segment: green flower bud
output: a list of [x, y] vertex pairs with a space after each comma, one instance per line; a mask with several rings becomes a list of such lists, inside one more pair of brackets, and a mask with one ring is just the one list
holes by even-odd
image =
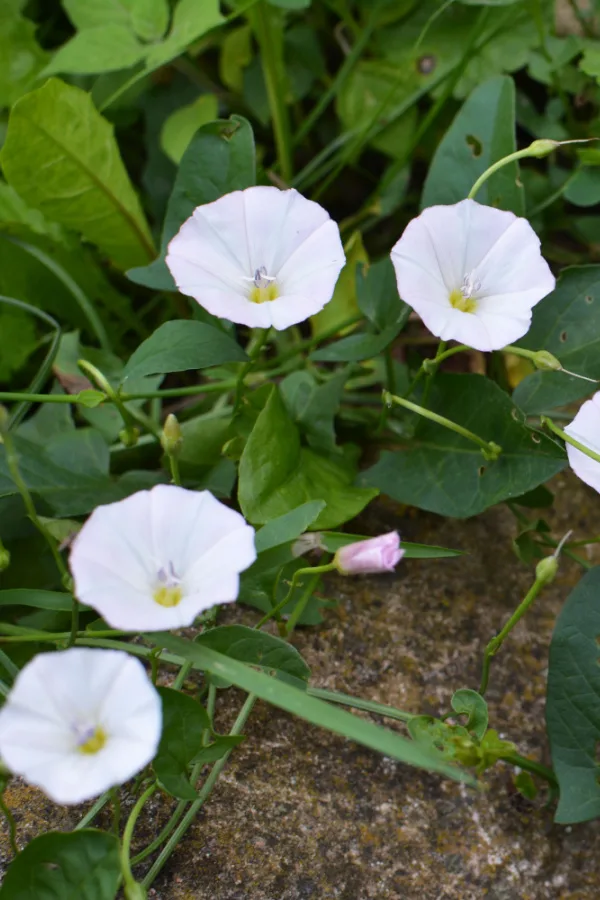
[[558, 371], [562, 370], [562, 365], [558, 359], [552, 354], [547, 351], [542, 350], [534, 353], [531, 358], [536, 368], [545, 371]]
[[[9, 415], [7, 410], [4, 406], [0, 404], [0, 436], [8, 429]], [[1, 438], [0, 441], [1, 444]]]
[[161, 443], [165, 453], [170, 456], [178, 454], [181, 448], [182, 442], [182, 434], [180, 425], [175, 415], [169, 414], [164, 423], [161, 438]]
[[528, 148], [528, 155], [538, 158], [542, 158], [548, 155], [552, 152], [559, 146], [561, 142], [549, 139], [537, 139]]
[[128, 426], [120, 431], [119, 438], [125, 447], [131, 448], [137, 444], [140, 434], [140, 432], [138, 428], [134, 426]]
[[546, 557], [539, 561], [536, 567], [536, 580], [542, 582], [543, 584], [547, 584], [553, 581], [557, 573], [559, 565], [557, 559], [554, 555], [552, 556]]
[[9, 567], [11, 558], [10, 553], [0, 542], [0, 572], [4, 571]]

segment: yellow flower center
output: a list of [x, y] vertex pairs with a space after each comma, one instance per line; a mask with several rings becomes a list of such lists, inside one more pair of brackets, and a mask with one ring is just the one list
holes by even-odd
[[105, 745], [107, 741], [107, 736], [105, 730], [98, 726], [93, 732], [89, 738], [84, 742], [79, 744], [78, 748], [81, 753], [89, 755], [99, 752]]
[[153, 598], [156, 603], [164, 607], [169, 608], [177, 606], [181, 601], [183, 596], [181, 588], [179, 585], [160, 585], [154, 592]]
[[279, 297], [279, 291], [276, 283], [274, 281], [269, 283], [266, 287], [257, 286], [253, 286], [250, 292], [249, 299], [254, 303], [262, 303], [272, 301]]
[[477, 302], [475, 298], [465, 296], [458, 288], [451, 291], [449, 297], [450, 305], [455, 309], [468, 313], [474, 313], [477, 308]]

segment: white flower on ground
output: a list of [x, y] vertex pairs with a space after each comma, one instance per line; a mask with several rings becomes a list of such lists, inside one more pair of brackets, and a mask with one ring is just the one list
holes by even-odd
[[342, 574], [372, 574], [392, 571], [404, 555], [404, 551], [400, 546], [400, 539], [398, 533], [394, 531], [369, 539], [347, 545], [337, 550], [333, 562]]
[[530, 326], [532, 308], [555, 288], [555, 279], [540, 252], [540, 241], [527, 221], [509, 212], [482, 205], [468, 199], [451, 206], [434, 206], [426, 209], [409, 224], [391, 252], [401, 298], [415, 310], [432, 333], [443, 340], [454, 340], [482, 351], [501, 349], [526, 334]]
[[[600, 391], [593, 398], [583, 403], [574, 420], [563, 430], [571, 437], [594, 452], [600, 455]], [[600, 493], [600, 463], [568, 443], [566, 447], [570, 465], [580, 479]]]
[[124, 783], [147, 765], [155, 756], [161, 735], [162, 713], [160, 697], [148, 678], [140, 661], [121, 651], [80, 648], [72, 648], [63, 652], [40, 654], [27, 664], [19, 674], [0, 713], [0, 754], [7, 767], [30, 783], [39, 787], [58, 804], [76, 804], [97, 796], [109, 788]]
[[330, 300], [345, 258], [338, 227], [320, 205], [305, 198], [295, 190], [280, 190], [276, 187], [258, 186], [230, 193], [211, 203], [197, 207], [169, 244], [166, 262], [180, 291], [192, 297], [213, 315], [252, 327], [283, 329], [300, 322], [321, 310]]
[[124, 630], [147, 631], [165, 630], [191, 625], [198, 614], [216, 605], [236, 601], [239, 587], [239, 574], [255, 561], [254, 530], [238, 512], [227, 507], [207, 491], [197, 492], [171, 485], [159, 485], [148, 491], [140, 491], [121, 501], [96, 508], [74, 540], [70, 558], [77, 600], [94, 608], [111, 627]]

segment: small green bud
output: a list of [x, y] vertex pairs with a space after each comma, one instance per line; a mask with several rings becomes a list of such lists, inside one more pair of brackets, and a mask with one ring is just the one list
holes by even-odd
[[558, 359], [552, 354], [545, 350], [541, 350], [534, 353], [531, 358], [536, 368], [545, 371], [558, 371], [562, 370], [562, 365]]
[[[0, 404], [0, 435], [5, 432], [8, 428], [9, 419], [9, 415], [7, 410], [4, 406]], [[1, 438], [0, 441], [1, 444]]]
[[528, 155], [538, 158], [542, 158], [548, 155], [556, 149], [561, 143], [561, 142], [549, 139], [537, 139], [527, 148], [529, 152]]
[[502, 452], [502, 449], [499, 445], [492, 441], [491, 440], [488, 444], [487, 450], [482, 448], [482, 454], [486, 460], [492, 462], [496, 461]]
[[140, 434], [140, 430], [134, 426], [128, 426], [120, 431], [119, 438], [125, 447], [131, 448], [137, 444]]
[[559, 565], [556, 557], [553, 555], [544, 558], [537, 563], [536, 570], [536, 580], [542, 582], [543, 584], [547, 584], [553, 581], [557, 573]]
[[93, 389], [85, 389], [80, 391], [74, 399], [79, 403], [87, 408], [94, 408], [98, 406], [107, 399], [107, 395], [100, 391]]
[[0, 572], [4, 571], [9, 567], [11, 558], [10, 553], [2, 544], [0, 540]]
[[177, 455], [181, 449], [182, 441], [182, 434], [180, 425], [175, 415], [169, 414], [164, 423], [161, 438], [161, 443], [164, 450], [168, 456]]

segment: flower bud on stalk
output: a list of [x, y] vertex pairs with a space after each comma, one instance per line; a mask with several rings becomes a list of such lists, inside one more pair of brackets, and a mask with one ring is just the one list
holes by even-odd
[[341, 574], [373, 574], [392, 571], [405, 554], [400, 545], [400, 539], [398, 533], [394, 531], [377, 537], [347, 545], [339, 549], [334, 556], [333, 563]]
[[178, 420], [174, 414], [169, 414], [166, 419], [163, 428], [161, 438], [161, 444], [165, 452], [168, 456], [176, 455], [180, 452], [182, 441], [182, 432]]

